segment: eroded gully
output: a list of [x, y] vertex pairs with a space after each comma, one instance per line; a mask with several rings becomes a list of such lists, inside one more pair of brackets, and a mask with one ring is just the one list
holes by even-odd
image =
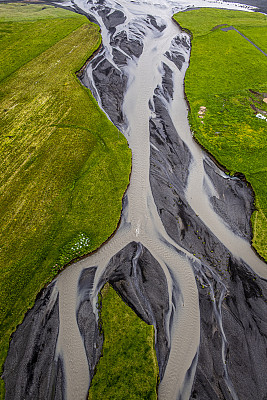
[[[101, 26], [104, 47], [89, 65], [82, 80], [88, 86], [107, 115], [126, 137], [133, 154], [131, 182], [124, 198], [121, 223], [114, 236], [93, 255], [68, 267], [42, 294], [13, 337], [4, 372], [7, 390], [7, 399], [36, 398], [77, 400], [86, 398], [94, 368], [101, 353], [102, 338], [97, 328], [98, 312], [97, 306], [98, 292], [108, 280], [133, 309], [147, 322], [155, 325], [156, 349], [160, 372], [159, 399], [252, 399], [256, 389], [260, 399], [267, 393], [266, 375], [263, 371], [266, 364], [266, 288], [267, 268], [251, 249], [249, 220], [252, 209], [252, 194], [242, 181], [225, 175], [193, 141], [187, 119], [187, 106], [184, 98], [183, 81], [190, 54], [190, 40], [171, 19], [172, 14], [190, 6], [190, 1], [133, 2], [119, 1], [86, 2], [77, 0], [64, 5], [86, 13]], [[193, 6], [222, 6], [222, 2], [197, 0]], [[224, 3], [225, 7], [238, 9], [243, 7]], [[42, 344], [49, 340], [49, 351]], [[53, 321], [53, 331], [49, 330], [49, 321]], [[47, 372], [46, 379], [42, 373], [45, 367]]]

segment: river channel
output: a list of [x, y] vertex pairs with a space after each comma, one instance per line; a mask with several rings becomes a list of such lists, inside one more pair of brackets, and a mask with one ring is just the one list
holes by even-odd
[[55, 399], [78, 400], [86, 399], [93, 372], [101, 353], [102, 339], [98, 331], [98, 293], [108, 280], [123, 298], [146, 322], [154, 325], [156, 348], [160, 374], [159, 400], [197, 399], [201, 400], [232, 399], [248, 400], [267, 398], [266, 354], [267, 336], [266, 290], [267, 268], [251, 248], [250, 216], [253, 209], [253, 196], [245, 182], [225, 174], [193, 140], [187, 118], [188, 109], [184, 96], [184, 77], [190, 58], [190, 39], [171, 18], [174, 13], [192, 7], [224, 7], [238, 10], [245, 8], [241, 5], [205, 0], [149, 1], [107, 0], [87, 2], [82, 0], [75, 0], [63, 4], [87, 15], [102, 28], [103, 47], [85, 70], [82, 81], [92, 92], [102, 109], [126, 137], [132, 152], [132, 171], [130, 184], [124, 198], [120, 225], [114, 236], [95, 253], [65, 269], [40, 296], [13, 337], [5, 366], [6, 399]]

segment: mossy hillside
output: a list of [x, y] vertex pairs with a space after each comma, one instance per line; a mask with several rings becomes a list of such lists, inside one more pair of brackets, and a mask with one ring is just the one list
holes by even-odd
[[[125, 139], [105, 116], [88, 90], [83, 87], [74, 74], [98, 47], [101, 40], [98, 27], [90, 23], [85, 17], [64, 11], [69, 17], [53, 18], [53, 30], [59, 32], [57, 41], [46, 42], [46, 50], [36, 56], [34, 46], [38, 47], [38, 26], [36, 22], [30, 52], [24, 54], [22, 65], [0, 83], [1, 140], [0, 145], [1, 170], [0, 177], [0, 221], [1, 225], [0, 252], [0, 332], [1, 366], [7, 353], [9, 338], [42, 287], [53, 278], [60, 268], [72, 259], [94, 250], [102, 244], [115, 230], [120, 216], [122, 196], [128, 184], [131, 165], [131, 154]], [[24, 44], [21, 26], [26, 21], [17, 19], [12, 27], [12, 41], [19, 40], [22, 48], [31, 40], [26, 33]], [[37, 18], [43, 31], [43, 20], [38, 17], [43, 11], [40, 6], [29, 6], [27, 17]], [[8, 63], [0, 50], [1, 63], [8, 69]], [[0, 16], [5, 8], [10, 5], [0, 4]], [[40, 35], [40, 48], [44, 41]], [[28, 6], [17, 5], [25, 10]], [[59, 11], [54, 9], [57, 16]]]
[[[267, 105], [264, 100], [267, 96], [267, 57], [235, 31], [224, 32], [219, 25], [233, 26], [266, 52], [267, 46], [266, 30], [267, 26], [267, 17], [262, 14], [237, 11], [210, 9], [200, 9], [176, 14], [173, 18], [183, 27], [190, 31], [192, 35], [192, 47], [190, 63], [185, 79], [185, 90], [190, 106], [189, 121], [195, 137], [215, 158], [233, 174], [237, 172], [243, 173], [255, 192], [255, 203], [256, 211], [252, 214], [253, 244], [260, 255], [267, 259], [266, 241], [267, 229], [267, 183], [266, 141], [267, 122], [256, 117], [257, 112], [266, 115]], [[205, 112], [201, 113], [201, 106], [206, 107]]]
[[107, 284], [102, 290], [102, 300], [101, 317], [102, 327], [104, 334], [104, 340], [102, 356], [97, 366], [96, 373], [92, 381], [89, 393], [89, 400], [108, 399], [114, 399], [118, 400], [127, 399], [151, 400], [157, 399], [158, 366], [154, 346], [154, 328], [143, 321], [126, 305], [112, 287]]

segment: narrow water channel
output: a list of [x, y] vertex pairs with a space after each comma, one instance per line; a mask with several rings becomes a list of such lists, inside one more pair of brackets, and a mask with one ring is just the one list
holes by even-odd
[[[17, 374], [25, 381], [23, 392], [12, 396], [12, 384], [7, 382], [7, 399], [40, 398], [75, 400], [86, 399], [94, 367], [100, 355], [101, 341], [97, 332], [97, 296], [105, 281], [110, 281], [145, 321], [155, 326], [156, 348], [160, 371], [159, 400], [190, 399], [252, 399], [256, 389], [260, 400], [267, 393], [266, 376], [262, 371], [266, 365], [266, 291], [267, 267], [251, 250], [249, 221], [253, 199], [249, 189], [242, 181], [225, 175], [193, 141], [187, 119], [187, 106], [184, 97], [183, 82], [190, 55], [190, 39], [171, 19], [173, 13], [194, 6], [223, 7], [242, 10], [240, 5], [215, 1], [195, 0], [193, 5], [189, 0], [166, 1], [91, 1], [74, 0], [64, 4], [86, 14], [100, 25], [104, 47], [88, 66], [82, 81], [92, 92], [100, 105], [112, 121], [126, 136], [133, 155], [131, 182], [124, 199], [121, 223], [115, 235], [94, 254], [70, 266], [60, 274], [38, 301], [33, 322], [24, 322], [12, 339], [34, 330], [32, 337], [28, 334], [28, 358], [21, 359]], [[58, 328], [49, 336], [55, 347], [45, 362], [34, 363], [31, 380], [25, 368], [33, 358], [32, 354], [44, 319], [52, 319]], [[49, 371], [46, 383], [41, 385], [44, 364]], [[4, 371], [6, 372], [12, 356], [12, 343]], [[32, 397], [25, 395], [27, 387]]]

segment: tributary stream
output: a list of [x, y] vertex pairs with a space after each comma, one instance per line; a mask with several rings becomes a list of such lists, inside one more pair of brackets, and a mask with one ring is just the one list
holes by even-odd
[[101, 26], [103, 48], [88, 66], [82, 80], [91, 90], [99, 104], [113, 122], [124, 134], [132, 151], [132, 171], [130, 184], [124, 198], [121, 221], [118, 229], [111, 239], [92, 255], [70, 266], [60, 274], [42, 294], [13, 337], [5, 367], [6, 399], [55, 399], [78, 400], [86, 399], [93, 371], [101, 352], [101, 340], [97, 326], [98, 311], [97, 307], [98, 293], [107, 280], [111, 282], [121, 295], [145, 321], [154, 325], [157, 356], [160, 370], [159, 400], [211, 399], [267, 399], [266, 350], [267, 341], [266, 290], [267, 266], [254, 253], [250, 245], [251, 233], [249, 223], [253, 201], [252, 194], [245, 183], [222, 172], [194, 141], [188, 124], [183, 82], [190, 55], [190, 41], [188, 35], [180, 30], [171, 18], [174, 13], [193, 6], [224, 7], [238, 10], [243, 8], [235, 4], [201, 0], [153, 1], [75, 1], [64, 4], [88, 15]]

